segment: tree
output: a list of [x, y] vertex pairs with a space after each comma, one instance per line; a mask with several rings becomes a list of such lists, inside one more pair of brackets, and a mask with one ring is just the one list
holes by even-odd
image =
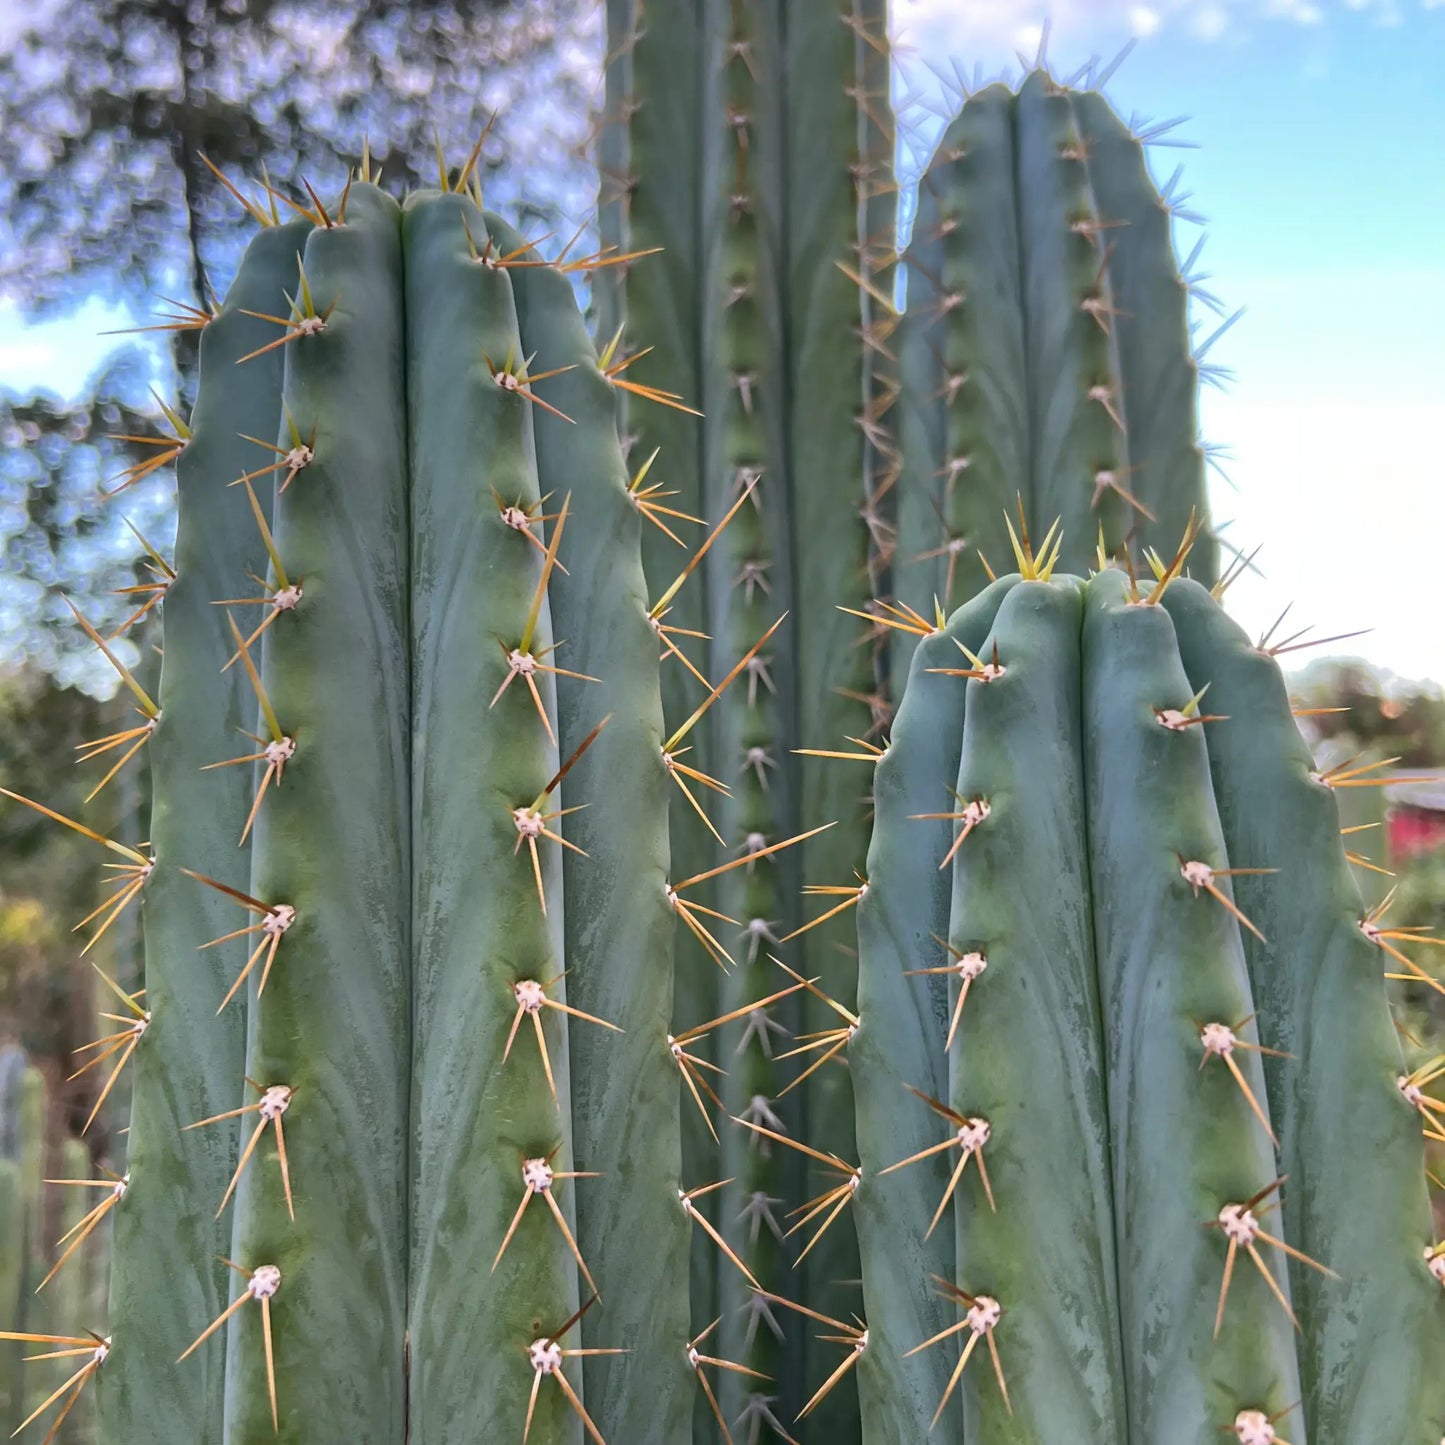
[[[324, 196], [337, 194], [367, 139], [387, 186], [398, 191], [436, 177], [436, 145], [456, 166], [496, 114], [480, 164], [489, 204], [540, 221], [536, 229], [571, 228], [593, 203], [581, 150], [600, 28], [588, 0], [224, 0], [76, 0], [38, 13], [0, 61], [0, 293], [35, 318], [55, 315], [99, 293], [146, 318], [162, 296], [192, 306], [225, 289], [254, 224], [201, 155], [259, 199], [263, 175], [283, 194], [301, 197], [304, 177]], [[109, 591], [130, 582], [141, 555], [117, 508], [102, 506], [101, 488], [135, 458], [135, 449], [107, 441], [108, 432], [155, 434], [162, 417], [146, 387], [189, 401], [195, 376], [196, 332], [145, 332], [138, 348], [112, 354], [93, 379], [77, 378], [73, 398], [0, 396], [0, 537], [8, 575], [0, 591], [0, 659], [26, 656], [58, 675], [106, 690], [111, 683], [54, 590], [72, 590], [102, 623], [123, 617]], [[164, 468], [144, 487], [126, 492], [125, 513], [164, 550], [174, 534]]]

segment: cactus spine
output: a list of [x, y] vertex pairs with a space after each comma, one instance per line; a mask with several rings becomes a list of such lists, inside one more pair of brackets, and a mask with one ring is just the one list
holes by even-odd
[[[19, 1048], [7, 1048], [0, 1057], [0, 1290], [5, 1322], [29, 1333], [52, 1334], [68, 1329], [73, 1320], [102, 1314], [110, 1258], [108, 1216], [113, 1185], [91, 1179], [90, 1151], [82, 1139], [53, 1139], [50, 1098], [42, 1069], [27, 1065]], [[45, 1351], [0, 1338], [0, 1424], [12, 1435], [71, 1374], [67, 1361], [28, 1359]], [[79, 1400], [55, 1436], [58, 1445], [80, 1445], [95, 1438], [95, 1401]], [[62, 1270], [57, 1267], [70, 1245], [85, 1245], [72, 1265]]]

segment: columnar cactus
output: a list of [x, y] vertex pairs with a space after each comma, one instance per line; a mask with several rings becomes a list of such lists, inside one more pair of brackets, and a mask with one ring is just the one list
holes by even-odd
[[[463, 183], [452, 186], [396, 202], [365, 178], [256, 238], [226, 305], [203, 317], [201, 395], [180, 451], [180, 528], [154, 742], [153, 844], [122, 851], [122, 902], [140, 899], [147, 933], [146, 994], [128, 996], [111, 1053], [136, 1064], [130, 1174], [109, 1199], [120, 1237], [108, 1329], [77, 1301], [71, 1335], [15, 1328], [64, 1347], [68, 1383], [47, 1408], [72, 1412], [96, 1390], [107, 1439], [197, 1442], [411, 1440], [688, 1438], [695, 1402], [720, 1422], [716, 1376], [735, 1364], [689, 1321], [688, 1239], [717, 1248], [716, 1174], [683, 1175], [678, 1108], [710, 1054], [708, 1014], [673, 1025], [674, 918], [706, 940], [715, 927], [670, 851], [667, 811], [688, 737], [723, 691], [714, 688], [667, 732], [662, 721], [659, 646], [668, 597], [650, 601], [640, 565], [641, 516], [615, 431], [619, 372], [587, 337], [568, 273], [604, 259], [547, 265]], [[714, 878], [745, 866], [742, 857], [700, 871]], [[714, 967], [695, 945], [685, 969]]]
[[[91, 1179], [90, 1151], [81, 1139], [49, 1140], [50, 1106], [43, 1071], [25, 1064], [21, 1050], [7, 1050], [0, 1057], [0, 1265], [0, 1298], [4, 1321], [30, 1333], [45, 1334], [68, 1328], [73, 1319], [102, 1309], [109, 1262], [107, 1217], [125, 1186], [120, 1178]], [[71, 1372], [64, 1362], [27, 1362], [22, 1345], [10, 1338], [0, 1344], [0, 1418], [9, 1436], [39, 1412]], [[94, 1437], [94, 1400], [79, 1401], [54, 1438], [62, 1445], [75, 1445]]]
[[[1197, 437], [1198, 364], [1192, 349], [1188, 313], [1193, 284], [1175, 257], [1170, 229], [1174, 206], [1151, 181], [1143, 145], [1096, 90], [1071, 88], [1037, 68], [1014, 90], [1000, 81], [972, 94], [944, 133], [923, 176], [907, 255], [907, 308], [900, 338], [902, 477], [898, 488], [896, 585], [901, 600], [926, 613], [937, 596], [949, 610], [985, 584], [980, 552], [997, 566], [1007, 561], [1008, 542], [1001, 523], [1019, 503], [1041, 526], [1061, 517], [1065, 549], [1061, 564], [1079, 572], [1091, 562], [1099, 535], [1111, 557], [1123, 543], [1172, 546], [1192, 515], [1205, 516], [1205, 458]], [[1216, 576], [1216, 543], [1205, 535], [1191, 554], [1192, 575], [1211, 586]], [[906, 681], [910, 639], [902, 637], [894, 654], [894, 685]]]
[[1022, 573], [991, 586], [918, 647], [892, 742], [876, 771], [877, 819], [860, 924], [860, 1023], [853, 1050], [863, 1179], [857, 1200], [869, 1342], [858, 1369], [869, 1441], [940, 1440], [1206, 1442], [1226, 1431], [1247, 1442], [1435, 1441], [1445, 1427], [1445, 1387], [1430, 1363], [1445, 1344], [1445, 1293], [1426, 1200], [1419, 1099], [1402, 1067], [1382, 983], [1402, 945], [1367, 914], [1348, 872], [1328, 777], [1314, 772], [1272, 655], [1247, 640], [1203, 587], [1178, 577], [1184, 554], [1146, 586], [1110, 567], [1082, 583], [1021, 549]]
[[[730, 791], [723, 798], [697, 787], [720, 848], [743, 854], [816, 822], [837, 822], [798, 853], [732, 874], [711, 898], [734, 932], [716, 995], [719, 1016], [790, 983], [770, 958], [778, 954], [818, 989], [732, 1025], [722, 1100], [735, 1117], [846, 1156], [853, 1150], [847, 1071], [819, 1040], [845, 1025], [855, 977], [848, 919], [839, 915], [783, 947], [820, 914], [851, 903], [866, 844], [865, 805], [852, 762], [818, 755], [870, 734], [883, 716], [881, 653], [858, 644], [861, 615], [887, 590], [888, 537], [883, 504], [897, 464], [888, 425], [894, 196], [886, 7], [877, 0], [711, 0], [698, 6], [615, 0], [609, 4], [608, 107], [601, 133], [603, 237], [627, 251], [664, 251], [610, 275], [599, 294], [600, 331], [609, 337], [624, 320], [633, 345], [651, 348], [628, 374], [680, 393], [705, 419], [653, 409], [629, 414], [634, 466], [658, 453], [648, 478], [676, 492], [671, 504], [714, 525], [745, 501], [703, 565], [708, 585], [674, 621], [710, 638], [686, 644], [711, 683], [745, 669], [687, 762]], [[837, 1314], [856, 1305], [857, 1258], [846, 1213], [834, 1222], [793, 1276], [786, 1267], [812, 1231], [780, 1245], [785, 1213], [819, 1193], [817, 1162], [766, 1136], [734, 1130], [723, 1141], [727, 1237], [768, 1292], [805, 1296]], [[832, 1353], [781, 1329], [766, 1298], [742, 1292], [728, 1270], [716, 1301], [696, 1292], [698, 1326], [725, 1312], [724, 1333], [754, 1368], [785, 1375], [781, 1391], [741, 1379], [727, 1381], [727, 1397], [750, 1431], [800, 1408], [832, 1369]], [[656, 586], [676, 568], [676, 546], [654, 528], [643, 559]], [[818, 1428], [857, 1433], [846, 1389], [827, 1400]], [[716, 1151], [707, 1127], [686, 1120], [695, 1156]], [[789, 1059], [773, 1031], [787, 1025], [806, 1036]], [[809, 904], [802, 878], [838, 891]], [[671, 685], [697, 693], [703, 684], [678, 672]]]

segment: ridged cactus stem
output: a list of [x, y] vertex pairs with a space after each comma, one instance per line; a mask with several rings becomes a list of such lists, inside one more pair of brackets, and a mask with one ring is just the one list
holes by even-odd
[[[397, 203], [370, 184], [352, 185], [343, 224], [315, 226], [306, 238], [299, 318], [286, 326], [284, 403], [313, 456], [277, 498], [273, 531], [278, 558], [305, 589], [295, 611], [265, 632], [261, 678], [280, 728], [296, 745], [282, 785], [265, 798], [253, 829], [253, 865], [243, 926], [265, 945], [243, 992], [250, 1004], [245, 1074], [263, 1089], [287, 1089], [284, 1128], [290, 1183], [280, 1170], [279, 1129], [266, 1130], [236, 1190], [230, 1296], [241, 1303], [227, 1333], [226, 1439], [271, 1438], [279, 1440], [317, 1445], [404, 1432], [408, 1101], [410, 1086], [409, 847], [406, 422], [400, 219]], [[345, 1389], [316, 1390], [317, 1362], [330, 1357]], [[212, 1337], [198, 1350], [219, 1362], [222, 1344]], [[232, 1099], [242, 1100], [246, 1084], [237, 1076]]]
[[939, 813], [939, 781], [957, 774], [963, 735], [969, 661], [962, 648], [979, 653], [1014, 580], [1005, 577], [952, 616], [946, 629], [920, 641], [886, 750], [874, 769], [875, 821], [868, 859], [869, 893], [858, 905], [860, 1026], [849, 1050], [856, 1094], [859, 1155], [864, 1176], [856, 1202], [870, 1345], [858, 1368], [863, 1431], [870, 1445], [905, 1445], [926, 1436], [952, 1366], [942, 1351], [906, 1353], [953, 1323], [952, 1312], [936, 1291], [935, 1277], [953, 1278], [955, 1250], [951, 1227], [929, 1228], [951, 1171], [951, 1162], [934, 1155], [900, 1169], [893, 1166], [937, 1144], [939, 1124], [908, 1090], [946, 1101], [949, 1085], [945, 1048], [964, 977], [947, 949], [952, 888], [950, 874], [937, 865], [952, 843], [953, 824]]
[[[411, 1434], [438, 1441], [473, 1439], [479, 1426], [504, 1438], [521, 1433], [537, 1377], [533, 1426], [543, 1440], [582, 1440], [583, 1423], [562, 1385], [582, 1397], [580, 1365], [528, 1355], [578, 1348], [577, 1333], [547, 1343], [579, 1307], [579, 1266], [567, 1242], [576, 1239], [576, 1198], [602, 1182], [572, 1175], [606, 1167], [599, 1159], [572, 1160], [569, 1033], [598, 1024], [568, 1018], [568, 977], [575, 963], [565, 949], [561, 835], [567, 795], [558, 778], [555, 669], [571, 665], [555, 651], [546, 591], [558, 547], [567, 540], [565, 489], [553, 498], [547, 554], [504, 518], [504, 507], [536, 516], [541, 510], [530, 388], [517, 380], [524, 354], [509, 271], [471, 259], [463, 218], [478, 247], [488, 238], [484, 222], [470, 201], [441, 195], [412, 201], [406, 213], [414, 547], [412, 621], [418, 706], [414, 737], [417, 956], [414, 1132], [412, 1343], [419, 1366], [412, 1390]], [[446, 1220], [480, 1211], [485, 1224], [460, 1242]], [[471, 1307], [478, 1280], [486, 1280], [487, 1309]]]
[[[677, 393], [691, 408], [701, 406], [705, 357], [702, 331], [705, 284], [703, 186], [717, 153], [705, 98], [714, 95], [717, 80], [708, 43], [709, 7], [656, 0], [608, 0], [607, 15], [606, 109], [599, 137], [599, 231], [601, 240], [623, 252], [658, 252], [599, 272], [594, 283], [599, 337], [607, 342], [622, 329], [631, 348], [653, 348], [628, 369], [629, 378]], [[625, 454], [635, 477], [648, 467], [639, 489], [655, 490], [657, 503], [684, 515], [645, 516], [640, 545], [648, 592], [655, 600], [674, 580], [699, 542], [700, 525], [684, 519], [705, 517], [703, 426], [683, 410], [622, 397], [618, 412]], [[673, 1023], [680, 1031], [719, 1014], [720, 996], [713, 968], [692, 967], [694, 943], [677, 931]], [[715, 846], [679, 790], [672, 789], [669, 832], [673, 879], [690, 877], [715, 863]], [[660, 623], [679, 630], [669, 639], [706, 675], [708, 614], [701, 577], [679, 591]], [[716, 1317], [719, 1268], [716, 1248], [696, 1229], [690, 1247], [694, 1331], [703, 1329]], [[661, 676], [664, 717], [677, 725], [690, 714], [707, 688], [675, 655], [667, 657]], [[681, 1118], [683, 1176], [700, 1182], [715, 1170], [716, 1144], [703, 1122], [689, 1109]], [[707, 728], [699, 729], [690, 762], [708, 771]], [[706, 1429], [706, 1402], [698, 1401], [698, 1426]]]
[[954, 811], [950, 957], [985, 964], [964, 1001], [949, 1053], [949, 1093], [914, 1106], [932, 1114], [932, 1146], [948, 1143], [949, 1182], [937, 1201], [950, 1198], [957, 1237], [956, 1281], [960, 1289], [996, 1300], [1002, 1311], [997, 1340], [1007, 1398], [982, 1357], [965, 1374], [963, 1436], [1016, 1445], [1054, 1439], [1125, 1440], [1128, 1432], [1120, 1345], [1104, 1043], [1095, 960], [1086, 835], [1079, 638], [1084, 589], [1071, 580], [1019, 582], [1004, 599], [970, 680], [956, 790], [933, 798], [933, 811]]
[[[554, 575], [548, 589], [558, 652], [557, 715], [560, 754], [570, 758], [604, 716], [610, 720], [587, 752], [586, 807], [568, 818], [567, 836], [586, 857], [568, 849], [563, 859], [569, 1002], [613, 1030], [579, 1020], [570, 1030], [572, 1110], [577, 1158], [603, 1175], [577, 1198], [578, 1240], [603, 1298], [582, 1323], [582, 1343], [604, 1349], [626, 1343], [627, 1354], [588, 1356], [584, 1368], [589, 1408], [604, 1439], [685, 1438], [700, 1391], [689, 1366], [688, 1252], [692, 1233], [681, 1205], [680, 1085], [667, 1040], [673, 1015], [675, 919], [665, 897], [669, 865], [668, 811], [674, 791], [664, 770], [661, 670], [639, 553], [640, 534], [653, 529], [632, 502], [617, 440], [617, 393], [601, 374], [567, 277], [551, 267], [526, 267], [514, 273], [514, 292], [526, 346], [549, 368], [572, 367], [551, 385], [548, 396], [569, 422], [546, 410], [533, 415], [539, 482], [544, 494], [571, 491], [565, 575]], [[521, 245], [520, 237], [488, 214], [488, 229], [507, 251]], [[683, 962], [695, 972], [714, 967], [694, 951]]]
[[1192, 692], [1207, 686], [1208, 712], [1222, 719], [1203, 728], [1230, 859], [1278, 868], [1278, 874], [1241, 876], [1234, 885], [1236, 902], [1261, 932], [1244, 936], [1262, 1043], [1291, 1057], [1266, 1056], [1265, 1074], [1281, 1144], [1282, 1218], [1287, 1236], [1302, 1252], [1336, 1271], [1336, 1281], [1294, 1259], [1289, 1272], [1298, 1319], [1305, 1430], [1312, 1445], [1341, 1445], [1354, 1440], [1433, 1440], [1445, 1431], [1445, 1380], [1410, 1346], [1438, 1329], [1443, 1287], [1427, 1270], [1424, 1255], [1433, 1237], [1419, 1157], [1422, 1117], [1411, 1105], [1399, 1043], [1380, 984], [1380, 973], [1399, 966], [1371, 937], [1340, 840], [1337, 808], [1298, 731], [1279, 665], [1250, 641], [1197, 583], [1172, 586], [1166, 599]]
[[[1124, 574], [1110, 569], [1090, 581], [1082, 639], [1083, 764], [1100, 1001], [1106, 1024], [1107, 1089], [1119, 1271], [1119, 1310], [1131, 1440], [1206, 1445], [1245, 1408], [1271, 1415], [1294, 1406], [1301, 1396], [1291, 1318], [1275, 1292], [1288, 1296], [1283, 1253], [1255, 1243], [1262, 1264], [1255, 1268], [1242, 1207], [1265, 1209], [1278, 1176], [1252, 992], [1226, 876], [1229, 865], [1210, 782], [1208, 753], [1200, 727], [1169, 727], [1159, 713], [1186, 709], [1193, 692], [1179, 657], [1169, 613], [1160, 606], [1131, 602]], [[1218, 1330], [1214, 1308], [1228, 1260], [1238, 1254]]]
[[[758, 653], [753, 646], [786, 612], [788, 522], [781, 479], [767, 475], [770, 450], [782, 421], [782, 335], [776, 308], [779, 216], [768, 187], [778, 161], [776, 128], [769, 125], [778, 61], [776, 17], [764, 6], [734, 0], [715, 9], [719, 110], [713, 122], [720, 153], [710, 203], [720, 219], [709, 258], [708, 364], [705, 395], [708, 515], [721, 516], [747, 496], [716, 545], [708, 573], [713, 673], [721, 678], [753, 653], [738, 681], [719, 699], [709, 755], [730, 796], [701, 795], [730, 854], [749, 855], [795, 832], [796, 794], [783, 775], [786, 723], [777, 681], [780, 656], [791, 655], [791, 621]], [[790, 1297], [796, 1241], [782, 1241], [786, 1212], [800, 1186], [799, 1156], [763, 1136], [728, 1124], [722, 1133], [719, 1172], [733, 1182], [722, 1191], [721, 1212], [728, 1242], [764, 1291]], [[773, 1305], [730, 1268], [719, 1279], [722, 1354], [758, 1372], [762, 1378], [733, 1374], [721, 1383], [724, 1418], [761, 1429], [762, 1410], [790, 1420], [801, 1407], [802, 1350]], [[734, 963], [720, 983], [719, 1013], [732, 1013], [773, 994], [790, 982], [773, 961], [800, 886], [796, 858], [786, 853], [748, 863], [718, 879], [717, 907], [741, 926], [728, 948]], [[719, 1089], [727, 1114], [792, 1134], [801, 1115], [799, 1097], [780, 1099], [796, 1063], [780, 1063], [801, 1012], [795, 996], [750, 1012], [723, 1032], [716, 1062], [728, 1071]]]
[[[268, 558], [251, 499], [269, 522], [275, 480], [269, 472], [245, 487], [231, 484], [275, 460], [247, 436], [270, 440], [282, 429], [282, 348], [237, 361], [274, 340], [275, 326], [247, 312], [283, 314], [309, 224], [265, 226], [249, 244], [224, 305], [200, 333], [201, 375], [187, 443], [177, 460], [178, 515], [174, 570], [163, 601], [165, 628], [159, 721], [149, 745], [153, 806], [148, 836], [161, 864], [143, 893], [148, 1025], [133, 1062], [130, 1121], [126, 1144], [131, 1187], [114, 1216], [115, 1261], [111, 1276], [110, 1329], [116, 1349], [96, 1382], [103, 1428], [112, 1439], [189, 1437], [199, 1445], [221, 1445], [224, 1359], [220, 1349], [176, 1367], [199, 1327], [226, 1307], [230, 1272], [215, 1259], [231, 1252], [231, 1220], [215, 1213], [237, 1164], [238, 1125], [228, 1120], [199, 1130], [188, 1127], [244, 1102], [245, 1024], [242, 1008], [216, 1010], [251, 951], [245, 937], [203, 950], [201, 946], [236, 928], [236, 909], [227, 897], [180, 874], [184, 866], [244, 892], [250, 892], [250, 851], [239, 846], [257, 786], [250, 764], [212, 765], [254, 755], [258, 708], [241, 661], [221, 671], [237, 651], [223, 602], [245, 593], [248, 574], [266, 577]], [[246, 634], [292, 621], [269, 598], [233, 609]], [[176, 1274], [173, 1293], [154, 1288], [178, 1257], [211, 1262]], [[102, 1321], [67, 1320], [68, 1329]]]
[[[869, 505], [870, 449], [885, 432], [885, 418], [872, 407], [865, 341], [872, 323], [865, 294], [847, 272], [868, 261], [860, 230], [867, 196], [887, 187], [887, 172], [860, 149], [860, 99], [877, 67], [861, 65], [860, 51], [887, 41], [884, 33], [864, 32], [865, 13], [851, 0], [791, 7], [785, 15], [786, 181], [787, 474], [793, 584], [798, 608], [794, 625], [796, 746], [829, 749], [872, 734], [887, 708], [879, 701], [871, 648], [859, 644], [859, 620], [839, 609], [867, 610], [874, 561], [863, 513]], [[800, 769], [799, 802], [802, 818], [837, 818], [838, 825], [805, 847], [802, 862], [809, 885], [859, 889], [867, 850], [866, 779], [850, 761], [804, 756]], [[805, 1261], [802, 1284], [813, 1307], [842, 1320], [860, 1309], [859, 1262], [850, 1207], [839, 1215]], [[845, 1059], [834, 1059], [804, 1084], [804, 1129], [811, 1145], [851, 1164], [857, 1160], [850, 1079]], [[793, 964], [831, 999], [849, 1011], [856, 1007], [855, 929], [848, 907], [807, 932]], [[810, 1417], [811, 1429], [857, 1438], [857, 1392], [851, 1380], [834, 1389]], [[806, 1383], [810, 1397], [837, 1369], [838, 1347], [810, 1339]], [[838, 1027], [837, 1012], [810, 994], [802, 1018], [807, 1033]], [[826, 1181], [813, 1169], [807, 1198]], [[810, 903], [813, 919], [829, 910]], [[848, 898], [827, 895], [828, 908]]]

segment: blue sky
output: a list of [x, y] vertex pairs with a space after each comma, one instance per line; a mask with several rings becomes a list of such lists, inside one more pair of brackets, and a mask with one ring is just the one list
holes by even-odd
[[[1049, 56], [1057, 72], [1070, 73], [1094, 54], [1109, 58], [1132, 36], [1140, 42], [1108, 86], [1121, 114], [1192, 117], [1177, 133], [1199, 149], [1152, 151], [1156, 179], [1182, 161], [1193, 204], [1209, 218], [1204, 267], [1223, 302], [1248, 311], [1209, 355], [1237, 376], [1227, 392], [1205, 387], [1201, 403], [1205, 438], [1228, 448], [1230, 485], [1214, 479], [1213, 513], [1240, 547], [1260, 546], [1261, 577], [1244, 578], [1230, 593], [1231, 611], [1258, 634], [1290, 603], [1290, 627], [1313, 623], [1321, 636], [1369, 627], [1369, 635], [1341, 646], [1405, 677], [1445, 680], [1445, 595], [1436, 552], [1445, 537], [1445, 380], [1445, 92], [1437, 77], [1445, 52], [1445, 0], [1157, 0], [1152, 4], [1072, 0], [1040, 8], [1010, 0], [894, 0], [895, 29], [919, 54], [903, 62], [909, 77], [928, 84], [919, 56], [981, 66], [986, 77], [1018, 70], [1017, 50], [1033, 55], [1044, 15], [1052, 17]], [[87, 360], [98, 355], [97, 331], [126, 323], [96, 303], [61, 324], [27, 329], [0, 303], [0, 384], [72, 390]], [[1198, 230], [1182, 224], [1177, 237], [1187, 251]]]

